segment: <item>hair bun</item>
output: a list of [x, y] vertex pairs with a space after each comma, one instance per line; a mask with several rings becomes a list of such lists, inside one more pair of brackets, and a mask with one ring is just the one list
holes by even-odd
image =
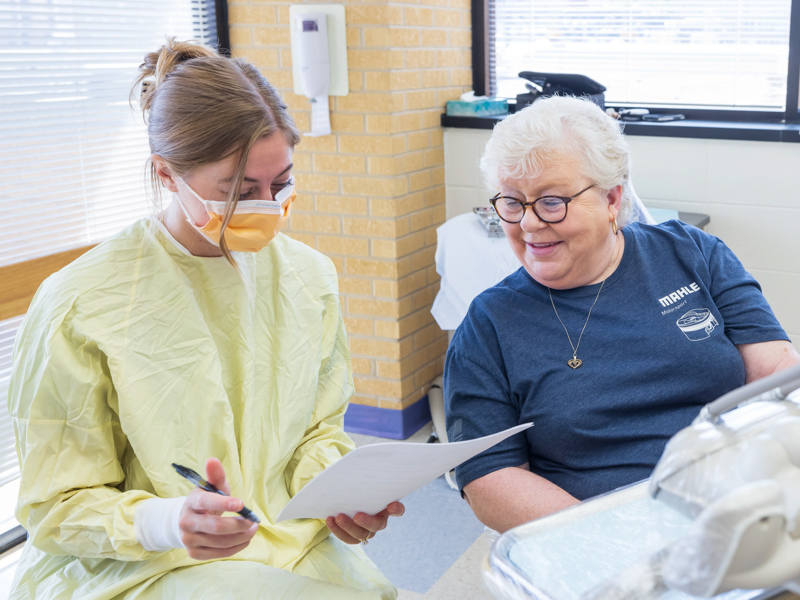
[[132, 96], [139, 86], [139, 100], [142, 110], [146, 113], [151, 107], [154, 93], [160, 85], [180, 63], [197, 58], [211, 58], [220, 56], [216, 51], [209, 47], [193, 40], [187, 41], [178, 41], [173, 37], [168, 37], [165, 44], [155, 52], [146, 53], [144, 61], [139, 67], [140, 74], [133, 85]]

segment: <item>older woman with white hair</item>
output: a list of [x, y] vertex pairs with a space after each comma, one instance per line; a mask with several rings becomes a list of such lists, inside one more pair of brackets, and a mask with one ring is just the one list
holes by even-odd
[[479, 520], [500, 532], [596, 495], [647, 478], [671, 436], [692, 421], [703, 405], [739, 386], [800, 362], [798, 355], [761, 292], [760, 287], [722, 240], [676, 220], [654, 225], [631, 188], [629, 148], [617, 122], [588, 100], [565, 97], [544, 98], [497, 124], [480, 163], [489, 188], [498, 191], [492, 199], [507, 239], [523, 268], [476, 297], [452, 340], [445, 364], [445, 398], [449, 441], [472, 439], [529, 421], [536, 425], [462, 464], [456, 472], [458, 484]]

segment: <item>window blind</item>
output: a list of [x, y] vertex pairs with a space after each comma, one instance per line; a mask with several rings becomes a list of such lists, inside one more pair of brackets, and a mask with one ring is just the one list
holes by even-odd
[[640, 104], [682, 105], [782, 111], [785, 107], [791, 0], [697, 0], [692, 2], [681, 0], [488, 0], [494, 5], [490, 7], [489, 62], [495, 65], [495, 83], [491, 93], [507, 98], [526, 91], [518, 73], [523, 70], [583, 74], [607, 86], [606, 101]]
[[[159, 48], [168, 36], [201, 41], [217, 46], [217, 24], [214, 0], [118, 0], [112, 3], [93, 0], [14, 0], [0, 4], [0, 141], [0, 267], [98, 242], [153, 211], [147, 200], [144, 166], [150, 150], [140, 111], [132, 109], [128, 100], [130, 88], [145, 54]], [[0, 486], [18, 477], [18, 467], [7, 403], [13, 341], [22, 316], [0, 322]]]

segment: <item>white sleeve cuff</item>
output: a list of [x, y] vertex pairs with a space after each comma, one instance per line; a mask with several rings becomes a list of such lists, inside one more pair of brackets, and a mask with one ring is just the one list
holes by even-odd
[[179, 521], [181, 510], [186, 499], [186, 496], [174, 498], [153, 498], [145, 500], [137, 507], [134, 516], [134, 529], [138, 542], [148, 551], [154, 551], [161, 552], [176, 548], [183, 548], [179, 526]]

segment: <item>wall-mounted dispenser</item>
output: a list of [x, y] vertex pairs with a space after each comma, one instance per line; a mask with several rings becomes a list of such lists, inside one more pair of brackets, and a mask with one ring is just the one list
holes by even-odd
[[344, 6], [335, 4], [292, 4], [290, 8], [292, 65], [295, 94], [307, 96], [312, 104], [312, 130], [306, 135], [317, 136], [330, 134], [329, 95], [343, 96], [349, 93], [347, 68], [345, 14]]

